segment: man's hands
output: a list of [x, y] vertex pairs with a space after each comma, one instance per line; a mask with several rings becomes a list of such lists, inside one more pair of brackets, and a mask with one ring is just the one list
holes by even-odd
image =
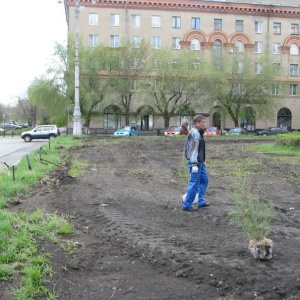
[[193, 165], [192, 168], [192, 173], [198, 173], [198, 166], [197, 165]]

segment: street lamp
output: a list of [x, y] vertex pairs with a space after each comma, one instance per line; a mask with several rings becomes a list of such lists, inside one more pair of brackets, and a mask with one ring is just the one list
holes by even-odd
[[79, 89], [79, 13], [78, 0], [76, 0], [75, 3], [75, 100], [73, 125], [73, 135], [76, 136], [80, 136], [82, 135], [81, 116], [80, 106]]
[[[79, 68], [79, 0], [75, 0], [75, 103], [73, 117], [73, 135], [76, 136], [81, 136], [82, 134], [82, 123], [81, 118], [80, 101], [79, 84], [80, 82], [79, 77], [80, 73]], [[97, 0], [90, 1], [94, 4], [96, 4]], [[62, 3], [62, 0], [59, 0], [58, 3]]]

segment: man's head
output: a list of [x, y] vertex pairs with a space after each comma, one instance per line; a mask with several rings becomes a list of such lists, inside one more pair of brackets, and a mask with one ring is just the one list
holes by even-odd
[[196, 115], [194, 118], [194, 124], [198, 130], [204, 131], [203, 130], [205, 129], [206, 125], [206, 120], [204, 116], [200, 115]]

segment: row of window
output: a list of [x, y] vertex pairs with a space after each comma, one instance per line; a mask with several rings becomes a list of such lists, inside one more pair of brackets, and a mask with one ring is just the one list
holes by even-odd
[[[294, 84], [291, 84], [289, 87], [289, 95], [292, 96], [297, 96], [298, 85]], [[272, 95], [280, 95], [280, 85], [276, 84], [273, 84], [272, 87]]]
[[[289, 95], [292, 96], [297, 96], [298, 91], [298, 85], [294, 84], [290, 84], [292, 85], [289, 85]], [[271, 94], [274, 95], [280, 95], [280, 87], [282, 87], [278, 84], [274, 84], [272, 85]], [[234, 86], [234, 92], [236, 93], [240, 93], [242, 90], [242, 84], [238, 83], [235, 83]], [[133, 80], [132, 84], [132, 88], [133, 90], [137, 90], [139, 89], [139, 85], [137, 80]], [[257, 87], [257, 92], [258, 94], [261, 93], [261, 87]], [[200, 93], [200, 89], [197, 91], [195, 92]]]
[[[158, 28], [162, 27], [162, 17], [158, 15], [153, 15], [151, 19], [151, 24], [152, 28]], [[131, 14], [131, 23], [132, 27], [137, 28], [141, 27], [141, 16], [136, 14]], [[110, 25], [114, 27], [120, 26], [120, 14], [110, 14]], [[89, 25], [99, 25], [99, 18], [98, 13], [89, 13]], [[198, 17], [191, 17], [191, 29], [201, 29], [201, 19]], [[181, 28], [181, 16], [172, 16], [172, 28], [179, 29]], [[263, 33], [263, 21], [254, 21], [254, 27], [255, 33]], [[273, 35], [280, 35], [282, 26], [280, 22], [273, 22]], [[235, 31], [240, 32], [244, 31], [244, 20], [235, 20]], [[222, 30], [223, 26], [223, 19], [214, 19], [214, 30]], [[292, 23], [290, 29], [291, 34], [299, 34], [299, 23]]]
[[[120, 35], [110, 35], [110, 47], [120, 47]], [[161, 37], [155, 36], [151, 38], [151, 44], [153, 49], [161, 49]], [[181, 50], [181, 37], [172, 37], [172, 49]], [[89, 46], [94, 47], [98, 45], [98, 34], [90, 34], [89, 37]], [[259, 41], [254, 41], [254, 53], [263, 53], [263, 42]], [[201, 46], [199, 41], [196, 39], [191, 40], [190, 50], [201, 50]], [[131, 42], [134, 47], [138, 48], [141, 41], [141, 36], [131, 36]], [[299, 55], [299, 47], [295, 44], [290, 45], [290, 55]], [[281, 54], [281, 43], [273, 43], [273, 54]], [[235, 47], [235, 52], [244, 52], [244, 45], [241, 41], [237, 41]]]

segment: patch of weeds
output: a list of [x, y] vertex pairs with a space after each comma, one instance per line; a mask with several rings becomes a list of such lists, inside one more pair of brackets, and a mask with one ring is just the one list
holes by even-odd
[[57, 228], [57, 233], [61, 235], [67, 235], [65, 234], [69, 235], [73, 234], [73, 228], [66, 220], [65, 223], [64, 221], [58, 229]]
[[24, 275], [21, 279], [21, 287], [15, 290], [15, 294], [18, 299], [33, 299], [37, 297], [47, 297], [47, 299], [55, 299], [55, 294], [49, 290], [46, 286], [48, 281], [44, 279], [46, 275], [47, 276], [51, 275], [52, 271], [49, 265], [46, 267], [39, 264], [32, 264], [24, 269]]
[[70, 256], [75, 254], [77, 249], [78, 243], [69, 241], [66, 243], [61, 245], [60, 247], [64, 252], [65, 253]]
[[84, 160], [80, 160], [76, 158], [73, 157], [71, 166], [69, 171], [69, 175], [73, 177], [77, 177], [85, 173], [85, 172], [84, 168], [88, 166], [88, 162]]
[[292, 170], [293, 171], [289, 171], [287, 175], [287, 180], [292, 181], [300, 180], [299, 179], [299, 175], [298, 171]]
[[0, 208], [0, 280], [11, 280], [17, 273], [20, 277], [20, 285], [14, 292], [17, 299], [34, 299], [38, 297], [43, 297], [49, 299], [54, 299], [55, 295], [46, 286], [48, 282], [45, 278], [52, 277], [52, 269], [49, 260], [49, 255], [42, 250], [38, 255], [38, 244], [37, 239], [49, 239], [55, 242], [59, 241], [54, 237], [58, 232], [62, 234], [69, 234], [73, 232], [72, 227], [68, 224], [66, 220], [56, 215], [50, 215], [44, 214], [41, 210], [37, 210], [30, 214], [23, 212], [17, 215], [14, 215]]
[[0, 264], [0, 280], [8, 280], [12, 279], [14, 272], [14, 271], [11, 265], [9, 264]]
[[61, 266], [61, 269], [65, 272], [69, 271], [68, 270], [67, 265], [65, 264]]
[[127, 170], [127, 175], [130, 175], [128, 176], [132, 175], [134, 176], [147, 173], [148, 174], [150, 174], [151, 170], [152, 169], [148, 170], [141, 168], [134, 168], [136, 169], [131, 169]]

